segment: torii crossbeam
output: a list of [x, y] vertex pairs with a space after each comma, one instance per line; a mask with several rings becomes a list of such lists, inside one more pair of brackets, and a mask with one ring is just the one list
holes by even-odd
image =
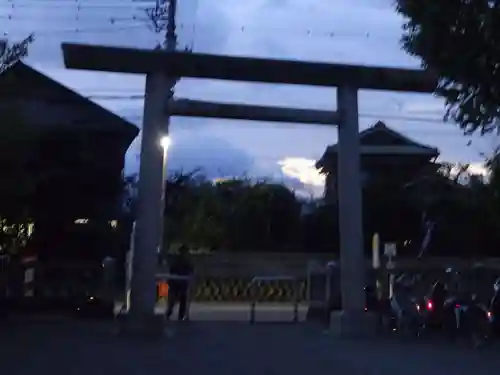
[[[258, 58], [235, 57], [184, 52], [174, 52], [76, 44], [62, 44], [66, 68], [123, 73], [146, 74], [146, 90], [142, 137], [138, 211], [134, 241], [135, 254], [133, 264], [130, 318], [135, 324], [152, 318], [155, 302], [155, 275], [157, 264], [157, 253], [161, 245], [161, 230], [163, 223], [163, 193], [166, 154], [159, 144], [159, 138], [168, 131], [168, 120], [173, 113], [179, 115], [233, 118], [252, 120], [268, 120], [310, 123], [315, 119], [324, 124], [338, 125], [338, 160], [341, 286], [343, 311], [339, 322], [342, 334], [351, 335], [366, 333], [368, 325], [364, 307], [365, 264], [363, 246], [362, 210], [358, 110], [358, 89], [365, 89], [428, 93], [434, 92], [437, 85], [436, 76], [423, 70], [385, 68]], [[185, 101], [172, 106], [167, 89], [172, 82], [182, 77], [254, 82], [307, 85], [327, 87], [337, 87], [337, 110], [332, 112], [263, 107], [214, 103], [198, 102], [191, 105]], [[295, 110], [296, 117], [290, 115]]]

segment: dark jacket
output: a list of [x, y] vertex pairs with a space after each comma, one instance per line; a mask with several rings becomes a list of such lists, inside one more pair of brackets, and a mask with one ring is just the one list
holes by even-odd
[[[170, 274], [175, 275], [188, 276], [193, 273], [193, 266], [188, 256], [181, 254], [177, 254], [171, 259], [169, 270]], [[169, 280], [169, 286], [174, 288], [179, 287], [187, 287], [188, 282], [184, 280]]]

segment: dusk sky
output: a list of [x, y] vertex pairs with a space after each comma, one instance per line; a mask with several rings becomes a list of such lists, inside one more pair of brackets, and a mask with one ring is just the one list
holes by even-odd
[[[393, 0], [179, 0], [179, 43], [200, 52], [398, 67], [419, 67], [419, 62], [400, 49], [401, 26], [404, 21], [394, 12]], [[72, 71], [64, 69], [60, 47], [62, 41], [150, 48], [162, 37], [149, 29], [144, 10], [151, 2], [122, 0], [0, 0], [0, 30], [13, 42], [33, 31], [37, 37], [26, 62], [44, 73], [140, 126], [142, 114], [144, 85], [144, 76]], [[326, 146], [336, 141], [336, 129], [328, 127], [197, 119], [174, 118], [171, 127], [172, 146], [169, 158], [169, 169], [191, 169], [201, 166], [210, 177], [245, 174], [283, 179], [300, 192], [309, 192], [317, 195], [321, 190], [321, 179], [312, 168], [314, 161], [321, 156]], [[471, 147], [466, 146], [468, 140], [455, 125], [443, 123], [444, 106], [442, 101], [429, 95], [403, 94], [367, 91], [359, 93], [361, 130], [381, 119], [389, 126], [420, 142], [438, 147], [444, 161], [482, 163], [485, 158], [480, 153], [491, 154], [498, 140], [491, 135], [483, 139], [474, 136]], [[222, 82], [184, 79], [177, 85], [176, 97], [319, 109], [335, 109], [335, 90], [315, 88]], [[126, 169], [129, 173], [138, 169], [138, 139], [128, 152]]]

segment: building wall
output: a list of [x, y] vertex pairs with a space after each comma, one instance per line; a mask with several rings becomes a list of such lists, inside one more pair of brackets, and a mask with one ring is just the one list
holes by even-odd
[[[429, 157], [417, 155], [417, 156], [386, 155], [368, 156], [364, 155], [361, 160], [361, 177], [363, 186], [372, 183], [403, 184], [410, 181], [421, 173], [425, 167], [432, 163]], [[330, 168], [327, 169], [333, 172], [327, 174], [325, 185], [325, 191], [324, 196], [326, 201], [334, 203], [337, 199], [337, 190], [336, 159], [332, 158]]]
[[[58, 249], [58, 253], [83, 253], [74, 246], [84, 242], [76, 239], [71, 226], [75, 218], [83, 218], [103, 213], [110, 219], [116, 219], [120, 212], [122, 195], [120, 189], [122, 182], [125, 154], [130, 142], [130, 134], [121, 132], [119, 127], [113, 126], [109, 127], [105, 115], [102, 124], [91, 122], [100, 118], [99, 114], [89, 113], [86, 106], [60, 98], [53, 97], [60, 94], [57, 89], [52, 93], [49, 86], [44, 90], [36, 85], [24, 88], [22, 97], [15, 92], [5, 91], [2, 83], [0, 93], [0, 111], [5, 110], [11, 111], [24, 123], [34, 128], [42, 130], [41, 139], [37, 144], [36, 154], [41, 156], [36, 170], [43, 170], [44, 182], [37, 190], [36, 203], [32, 205], [35, 211], [35, 229], [32, 243], [27, 251], [31, 253], [51, 255]], [[79, 238], [86, 238], [87, 243], [85, 252], [101, 253], [96, 247], [106, 247], [106, 251], [110, 250], [109, 233], [96, 234], [94, 229], [87, 234], [78, 233]], [[73, 158], [77, 154], [84, 157]]]

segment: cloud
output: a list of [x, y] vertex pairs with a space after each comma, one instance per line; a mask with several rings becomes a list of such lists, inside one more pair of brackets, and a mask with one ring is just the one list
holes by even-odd
[[[195, 28], [189, 31], [192, 24], [189, 12], [185, 12], [179, 21], [180, 38], [186, 44], [193, 35], [195, 51], [225, 54], [298, 59], [383, 66], [418, 67], [420, 62], [401, 51], [399, 42], [403, 20], [394, 10], [394, 0], [216, 0], [198, 0]], [[74, 41], [151, 48], [159, 37], [147, 29], [143, 11], [138, 9], [140, 3], [123, 0], [78, 0], [57, 8], [45, 6], [46, 2], [29, 2], [29, 6], [14, 9], [0, 5], [0, 16], [9, 15], [10, 19], [0, 18], [3, 27], [13, 36], [21, 37], [34, 30], [39, 35], [28, 59], [62, 82], [88, 95], [106, 92], [125, 95], [123, 100], [109, 100], [100, 102], [106, 107], [138, 122], [142, 114], [142, 101], [126, 99], [126, 95], [143, 93], [145, 77], [68, 71], [62, 68], [60, 41]], [[223, 139], [254, 160], [253, 167], [254, 172], [280, 173], [279, 161], [290, 156], [311, 159], [319, 157], [327, 144], [336, 142], [336, 131], [312, 126], [257, 124], [211, 120], [184, 120], [174, 119], [174, 127], [200, 135], [200, 143], [205, 135]], [[423, 110], [422, 117], [439, 119], [442, 103], [429, 95], [402, 94], [364, 91], [360, 93], [361, 129], [370, 126], [379, 119], [419, 141], [437, 146], [442, 150], [443, 157], [452, 161], [474, 162], [480, 158], [477, 149], [465, 147], [466, 141], [454, 125], [423, 121], [419, 122], [404, 120]], [[183, 79], [177, 88], [177, 96], [202, 99], [323, 109], [335, 109], [335, 90], [275, 85], [260, 85]], [[484, 140], [474, 139], [481, 151], [485, 151]], [[193, 6], [194, 2], [183, 0], [178, 3]]]

